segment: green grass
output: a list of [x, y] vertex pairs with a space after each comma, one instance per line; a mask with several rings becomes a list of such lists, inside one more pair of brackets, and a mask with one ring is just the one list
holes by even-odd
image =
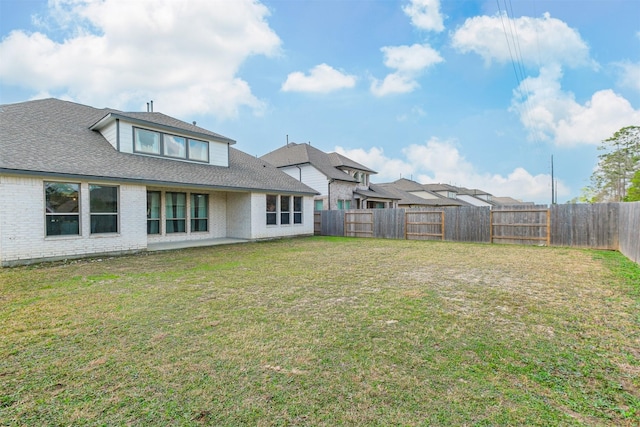
[[638, 425], [640, 419], [640, 268], [617, 253], [554, 248], [316, 237], [40, 265], [0, 270], [0, 425], [228, 425], [379, 425]]

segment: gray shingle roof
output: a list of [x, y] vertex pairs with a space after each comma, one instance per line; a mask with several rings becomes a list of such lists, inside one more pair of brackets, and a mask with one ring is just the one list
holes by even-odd
[[[426, 199], [415, 195], [403, 189], [403, 186], [408, 186], [406, 182], [401, 182], [399, 186], [397, 185], [398, 181], [390, 183], [376, 184], [376, 188], [381, 187], [388, 193], [394, 194], [399, 199], [398, 204], [401, 205], [426, 206], [462, 206], [467, 204], [454, 199], [447, 198], [443, 196], [433, 193], [436, 198], [430, 199]], [[426, 191], [425, 189], [419, 188], [420, 191]], [[412, 182], [414, 181], [404, 180], [407, 181]]]
[[359, 181], [337, 168], [342, 167], [364, 171], [371, 173], [375, 172], [356, 162], [336, 153], [326, 153], [308, 144], [290, 143], [262, 156], [259, 158], [268, 162], [277, 167], [282, 167], [309, 164], [313, 166], [329, 178], [349, 182], [357, 182]]
[[[152, 185], [171, 185], [217, 189], [284, 192], [294, 194], [318, 194], [314, 190], [275, 168], [268, 163], [233, 148], [229, 147], [229, 167], [215, 166], [119, 152], [98, 132], [89, 129], [108, 114], [113, 113], [192, 132], [208, 135], [209, 131], [159, 113], [122, 113], [109, 109], [100, 109], [56, 99], [46, 99], [14, 104], [0, 105], [0, 172], [73, 177], [77, 179], [101, 179], [117, 181], [132, 181]], [[228, 139], [212, 132], [212, 137]]]

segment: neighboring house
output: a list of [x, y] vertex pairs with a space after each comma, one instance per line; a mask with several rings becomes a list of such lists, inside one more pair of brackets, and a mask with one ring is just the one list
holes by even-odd
[[[376, 189], [380, 188], [389, 193], [399, 198], [397, 205], [398, 208], [412, 208], [435, 207], [456, 207], [464, 205], [459, 201], [444, 197], [427, 191], [421, 188], [416, 189], [415, 187], [401, 183], [397, 186], [398, 180], [392, 183], [372, 184]], [[411, 188], [417, 191], [410, 191]], [[409, 180], [409, 183], [414, 182]]]
[[533, 202], [524, 202], [507, 196], [503, 197], [499, 197], [493, 196], [492, 198], [492, 202], [496, 205], [500, 206], [519, 205], [535, 205], [535, 203]]
[[314, 200], [314, 210], [356, 209], [375, 208], [397, 208], [397, 197], [387, 193], [381, 188], [375, 189], [370, 183], [370, 176], [376, 172], [348, 158], [337, 153], [326, 153], [308, 144], [289, 143], [282, 147], [264, 155], [260, 159], [270, 163], [284, 172], [309, 186], [319, 193]]
[[[420, 184], [414, 181], [403, 178], [390, 183], [376, 185], [383, 186], [387, 191], [396, 191], [395, 195], [401, 195], [406, 192], [412, 196], [421, 198], [426, 200], [430, 206], [479, 206], [491, 208], [498, 205], [507, 205], [530, 204], [516, 200], [510, 197], [496, 197], [485, 191], [477, 189], [471, 189], [445, 184]], [[403, 198], [398, 203], [398, 207], [418, 207], [422, 205], [417, 202], [415, 198]], [[447, 200], [450, 204], [446, 204], [442, 199]]]
[[0, 105], [0, 265], [5, 266], [36, 261], [71, 258], [89, 255], [141, 251], [172, 242], [180, 243], [184, 246], [212, 243], [217, 239], [232, 238], [249, 240], [313, 234], [313, 189], [283, 173], [268, 163], [230, 147], [235, 141], [199, 127], [156, 112], [139, 112], [127, 113], [111, 109], [102, 109], [54, 99]]

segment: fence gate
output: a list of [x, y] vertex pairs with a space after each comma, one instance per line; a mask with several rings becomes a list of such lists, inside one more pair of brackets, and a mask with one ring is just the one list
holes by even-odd
[[550, 223], [550, 209], [544, 209], [524, 209], [510, 210], [492, 209], [490, 216], [490, 239], [491, 243], [535, 244], [545, 244], [550, 247], [551, 224]]
[[410, 211], [405, 211], [405, 239], [412, 240], [436, 240], [434, 239], [444, 240], [444, 232], [445, 228], [444, 223], [444, 211], [420, 211], [416, 212]]
[[374, 237], [374, 227], [373, 212], [363, 212], [351, 211], [349, 212], [345, 212], [344, 221], [344, 235], [348, 237]]

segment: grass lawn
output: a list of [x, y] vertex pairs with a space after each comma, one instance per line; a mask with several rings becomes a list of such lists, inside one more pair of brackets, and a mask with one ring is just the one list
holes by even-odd
[[143, 425], [171, 426], [305, 425], [314, 426], [359, 425], [637, 425], [640, 421], [640, 267], [614, 252], [520, 246], [314, 237], [30, 266], [0, 270], [0, 425]]

